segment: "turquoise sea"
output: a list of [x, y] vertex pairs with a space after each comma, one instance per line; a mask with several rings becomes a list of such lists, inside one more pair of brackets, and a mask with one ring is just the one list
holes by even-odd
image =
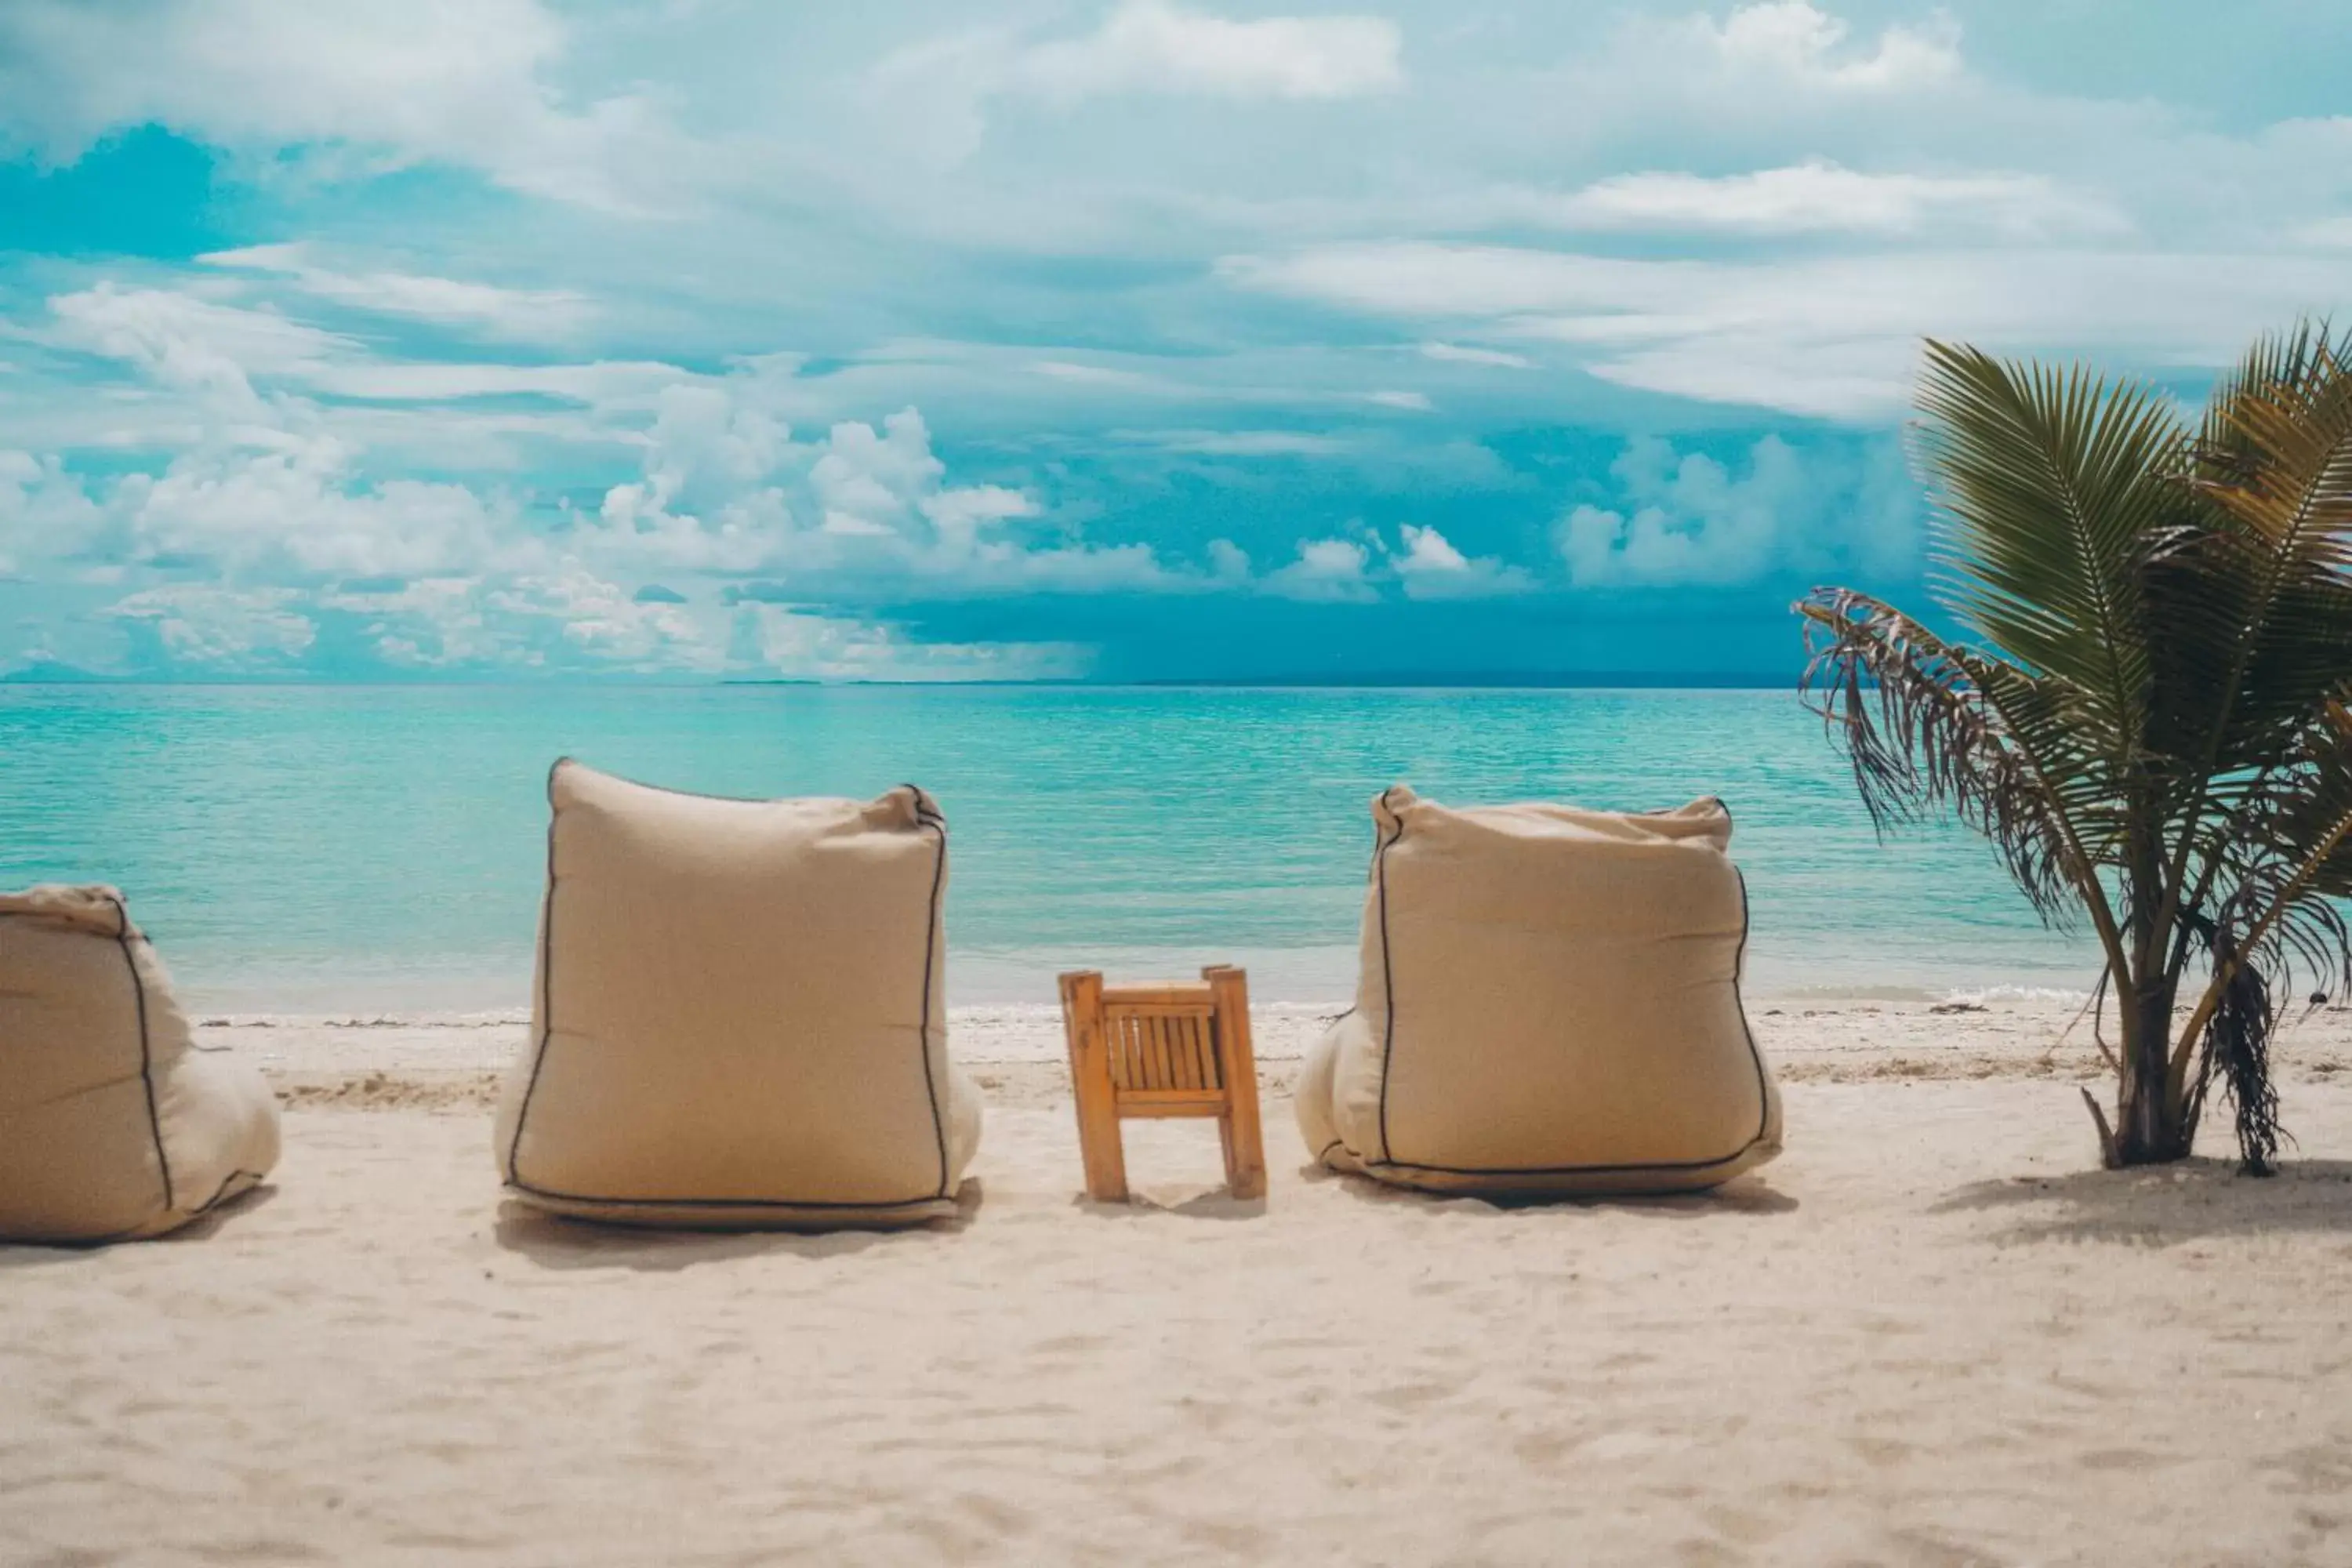
[[951, 823], [950, 995], [956, 1003], [1051, 1002], [1059, 968], [1183, 973], [1211, 960], [1247, 963], [1258, 997], [1317, 1002], [1349, 992], [1375, 793], [1399, 780], [1454, 805], [1541, 797], [1640, 810], [1717, 794], [1729, 804], [1752, 903], [1751, 992], [1907, 995], [2010, 986], [2084, 989], [2095, 971], [2085, 942], [2044, 931], [1980, 842], [1949, 828], [1878, 843], [1821, 727], [1787, 691], [1136, 689], [1049, 687], [0, 687], [0, 886], [68, 879], [119, 884], [200, 1008], [252, 1012], [414, 1014], [526, 1007], [543, 853], [544, 773], [559, 754], [653, 783], [730, 795], [872, 794], [911, 780], [940, 799]]

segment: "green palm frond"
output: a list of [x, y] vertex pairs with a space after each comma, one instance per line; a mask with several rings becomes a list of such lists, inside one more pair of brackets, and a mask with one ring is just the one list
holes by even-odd
[[1928, 343], [1919, 405], [1931, 420], [1920, 442], [1935, 479], [1938, 569], [1948, 607], [2011, 660], [2033, 672], [2059, 677], [2081, 694], [2081, 718], [2100, 727], [2082, 742], [2123, 766], [2137, 752], [2150, 672], [2141, 583], [2147, 558], [2180, 501], [2167, 478], [2188, 442], [2168, 401], [2144, 386], [2112, 386], [2080, 366], [2062, 371], [2009, 365], [1969, 347]]
[[[2278, 997], [2300, 975], [2352, 989], [2352, 341], [2309, 324], [2262, 341], [2222, 379], [2193, 432], [2155, 389], [2074, 369], [2005, 363], [1968, 346], [1928, 343], [1919, 400], [1927, 419], [1917, 447], [1937, 508], [1933, 585], [1970, 640], [1953, 641], [1877, 599], [1843, 588], [1818, 589], [1799, 605], [1811, 654], [1804, 693], [1848, 753], [1864, 799], [1882, 830], [1942, 810], [1986, 834], [2034, 907], [2054, 921], [2080, 908], [2097, 928], [2124, 1021], [2119, 1114], [2107, 1148], [2121, 1160], [2171, 1158], [2188, 1151], [2209, 1083], [2219, 1081], [2233, 1102], [2245, 1168], [2266, 1171], [2281, 1136], [2267, 1062]], [[2173, 1005], [2194, 973], [2193, 1005], [2176, 1036]]]

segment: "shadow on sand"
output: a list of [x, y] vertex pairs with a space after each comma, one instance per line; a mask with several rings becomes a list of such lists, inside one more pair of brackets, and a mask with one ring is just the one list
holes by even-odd
[[13, 1244], [0, 1242], [0, 1270], [66, 1263], [92, 1257], [120, 1245], [170, 1246], [208, 1239], [226, 1225], [272, 1202], [278, 1193], [275, 1184], [265, 1181], [167, 1235], [134, 1243], [116, 1241]]
[[1162, 1214], [1213, 1220], [1246, 1220], [1265, 1215], [1267, 1206], [1265, 1198], [1244, 1200], [1234, 1198], [1229, 1191], [1218, 1187], [1174, 1201], [1161, 1199], [1146, 1191], [1131, 1190], [1129, 1200], [1121, 1204], [1098, 1202], [1081, 1192], [1072, 1199], [1072, 1206], [1082, 1215], [1103, 1219], [1125, 1219]]
[[1995, 1237], [2005, 1242], [2066, 1240], [2165, 1247], [2208, 1237], [2277, 1234], [2330, 1234], [2352, 1237], [2352, 1161], [2287, 1160], [2273, 1178], [2253, 1178], [2238, 1173], [2234, 1161], [2199, 1157], [2174, 1164], [2116, 1172], [2088, 1170], [2049, 1177], [2022, 1177], [1976, 1183], [1958, 1189], [1933, 1206], [1936, 1214], [1987, 1210], [2010, 1215], [2013, 1223]]
[[650, 1228], [551, 1215], [510, 1198], [500, 1205], [493, 1233], [497, 1244], [542, 1268], [560, 1270], [617, 1268], [660, 1272], [754, 1256], [786, 1255], [814, 1258], [847, 1256], [878, 1247], [923, 1245], [962, 1231], [976, 1215], [984, 1194], [978, 1179], [967, 1179], [957, 1192], [955, 1216], [903, 1227], [824, 1230], [709, 1230]]
[[1333, 1172], [1318, 1164], [1301, 1168], [1300, 1174], [1310, 1184], [1337, 1183], [1339, 1190], [1360, 1202], [1379, 1205], [1444, 1205], [1490, 1213], [1580, 1213], [1610, 1210], [1654, 1215], [1674, 1218], [1694, 1218], [1732, 1214], [1768, 1215], [1792, 1213], [1801, 1207], [1797, 1199], [1775, 1189], [1755, 1174], [1743, 1174], [1708, 1191], [1646, 1195], [1623, 1194], [1566, 1196], [1543, 1194], [1492, 1196], [1428, 1192], [1397, 1186], [1364, 1176]]

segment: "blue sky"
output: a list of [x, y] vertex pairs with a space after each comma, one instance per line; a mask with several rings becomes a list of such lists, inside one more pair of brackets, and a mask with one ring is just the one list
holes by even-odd
[[2328, 4], [1644, 5], [793, 4], [699, 0], [611, 6], [488, 0], [294, 5], [267, 0], [13, 0], [0, 11], [0, 676], [67, 669], [142, 678], [466, 679], [521, 676], [1099, 679], [1570, 672], [1785, 677], [1801, 658], [1787, 603], [1822, 580], [1918, 595], [1923, 503], [1903, 454], [1906, 388], [1922, 333], [2105, 363], [2193, 395], [2256, 331], [2352, 299], [2352, 35]]

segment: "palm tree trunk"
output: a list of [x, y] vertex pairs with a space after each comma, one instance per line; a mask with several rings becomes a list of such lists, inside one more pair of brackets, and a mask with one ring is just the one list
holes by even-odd
[[2187, 1095], [2172, 1092], [2169, 1068], [2174, 987], [2160, 979], [2147, 985], [2135, 988], [2119, 997], [2121, 1011], [2120, 1094], [2114, 1147], [2116, 1162], [2123, 1166], [2167, 1163], [2182, 1159], [2189, 1153], [2195, 1128], [2188, 1116]]

